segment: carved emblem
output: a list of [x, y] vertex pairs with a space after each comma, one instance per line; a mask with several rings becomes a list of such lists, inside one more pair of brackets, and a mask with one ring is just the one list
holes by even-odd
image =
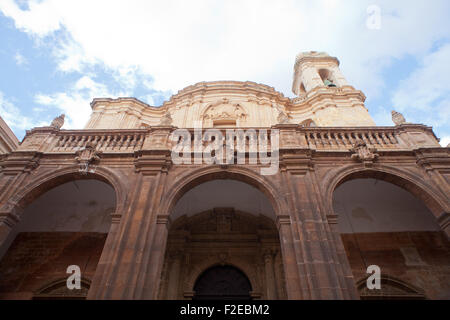
[[75, 161], [76, 159], [79, 163], [80, 167], [79, 171], [83, 174], [87, 174], [89, 172], [93, 172], [93, 169], [90, 170], [90, 166], [94, 163], [101, 159], [100, 158], [101, 152], [100, 152], [95, 149], [96, 145], [90, 142], [88, 143], [87, 143], [85, 147], [77, 151]]
[[168, 126], [172, 125], [172, 122], [173, 120], [169, 111], [167, 111], [161, 119], [160, 121], [160, 125], [164, 125]]
[[277, 119], [278, 123], [283, 124], [288, 124], [289, 122], [289, 118], [285, 112], [279, 111], [279, 113]]
[[278, 115], [277, 119], [278, 123], [283, 124], [289, 124], [290, 122], [290, 121], [289, 117], [285, 111], [280, 108], [277, 104], [273, 104], [273, 107], [278, 110]]
[[52, 121], [50, 126], [55, 128], [60, 129], [64, 124], [65, 114], [61, 114], [61, 115], [57, 117]]
[[352, 159], [359, 161], [368, 162], [373, 161], [378, 158], [379, 155], [376, 152], [375, 154], [376, 150], [375, 148], [369, 148], [363, 140], [359, 139], [355, 142], [353, 148], [349, 150], [355, 154], [352, 155]]
[[392, 117], [392, 121], [393, 121], [395, 125], [399, 125], [407, 123], [403, 115], [400, 113], [393, 110], [391, 113]]
[[215, 121], [234, 121], [241, 120], [239, 121], [246, 120], [247, 114], [243, 108], [238, 104], [231, 104], [229, 100], [225, 98], [222, 99], [208, 106], [202, 117], [206, 124], [211, 124]]
[[227, 261], [229, 258], [228, 252], [221, 252], [219, 253], [218, 254], [218, 260], [219, 260], [221, 265], [225, 265]]

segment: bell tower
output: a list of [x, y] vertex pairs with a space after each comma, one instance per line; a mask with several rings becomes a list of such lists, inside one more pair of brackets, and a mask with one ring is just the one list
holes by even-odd
[[301, 53], [297, 55], [294, 67], [294, 76], [292, 90], [295, 94], [299, 96], [314, 89], [314, 88], [322, 86], [333, 87], [341, 87], [349, 85], [339, 69], [339, 61], [336, 57], [332, 57], [327, 54], [328, 53], [311, 51], [309, 52]]
[[333, 127], [346, 126], [376, 126], [364, 104], [366, 98], [363, 92], [348, 84], [339, 67], [340, 61], [335, 57], [330, 56], [324, 52], [309, 51], [298, 54], [295, 61], [293, 82], [292, 89], [293, 93], [304, 100], [308, 101], [311, 106], [312, 117], [318, 126], [329, 126]]

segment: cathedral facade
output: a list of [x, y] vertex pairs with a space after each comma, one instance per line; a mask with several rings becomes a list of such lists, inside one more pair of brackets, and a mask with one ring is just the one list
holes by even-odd
[[[92, 114], [83, 130], [63, 130], [64, 116], [57, 117], [49, 126], [30, 129], [21, 143], [17, 143], [2, 123], [0, 158], [0, 299], [320, 299], [450, 299], [450, 148], [442, 148], [431, 127], [407, 122], [400, 113], [392, 112], [393, 126], [376, 126], [364, 104], [365, 94], [348, 83], [339, 68], [339, 60], [322, 52], [307, 52], [296, 56], [292, 89], [296, 97], [292, 99], [261, 83], [230, 81], [203, 82], [184, 88], [157, 108], [134, 98], [94, 99], [91, 104]], [[67, 280], [74, 267], [82, 275], [78, 288], [68, 289]], [[378, 270], [380, 287], [370, 288], [367, 284], [373, 270]]]

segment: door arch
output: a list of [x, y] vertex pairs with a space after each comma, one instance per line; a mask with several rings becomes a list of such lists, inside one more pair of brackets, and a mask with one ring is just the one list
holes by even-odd
[[215, 266], [208, 269], [201, 274], [194, 285], [194, 300], [211, 300], [215, 299], [226, 300], [251, 300], [251, 297], [250, 293], [252, 290], [251, 284], [248, 278], [242, 271], [235, 267], [228, 265], [223, 266]]

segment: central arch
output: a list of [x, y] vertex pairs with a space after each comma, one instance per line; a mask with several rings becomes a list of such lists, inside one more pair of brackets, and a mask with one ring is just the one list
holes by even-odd
[[164, 212], [170, 215], [179, 199], [187, 192], [191, 189], [203, 183], [214, 180], [223, 180], [225, 179], [241, 181], [254, 187], [266, 195], [272, 206], [276, 216], [283, 215], [283, 212], [287, 212], [288, 208], [285, 197], [278, 191], [280, 188], [263, 176], [252, 170], [244, 167], [236, 166], [228, 167], [224, 170], [224, 166], [211, 166], [206, 168], [201, 168], [192, 172], [192, 171], [182, 176], [166, 189], [168, 190], [161, 202], [160, 212]]
[[[161, 283], [158, 296], [163, 299], [196, 298], [205, 298], [208, 294], [198, 294], [194, 288], [200, 288], [194, 283], [201, 273], [212, 266], [234, 266], [243, 271], [250, 284], [252, 298], [278, 299], [286, 297], [283, 254], [276, 222], [285, 205], [283, 197], [277, 190], [273, 182], [249, 169], [237, 167], [227, 168], [214, 166], [190, 172], [178, 179], [167, 189], [170, 190], [161, 202], [162, 211], [167, 213], [172, 221], [168, 230], [164, 261], [162, 268]], [[244, 296], [249, 298], [250, 291]]]

